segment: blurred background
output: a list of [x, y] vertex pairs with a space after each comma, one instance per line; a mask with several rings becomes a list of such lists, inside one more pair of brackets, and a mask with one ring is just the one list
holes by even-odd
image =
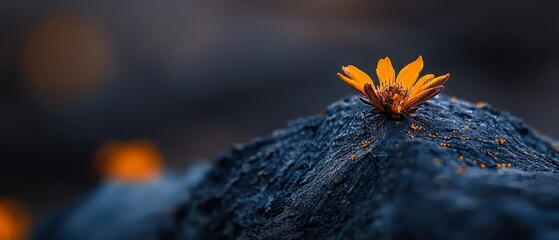
[[[482, 101], [518, 116], [547, 136], [559, 139], [559, 97], [559, 20], [555, 1], [491, 1], [309, 0], [258, 1], [254, 0], [192, 0], [76, 1], [2, 0], [0, 5], [0, 198], [10, 199], [11, 205], [25, 206], [28, 215], [39, 218], [73, 201], [113, 174], [129, 179], [144, 178], [154, 175], [144, 169], [165, 169], [179, 173], [195, 162], [207, 161], [236, 144], [244, 143], [284, 126], [288, 120], [320, 113], [331, 103], [354, 92], [337, 79], [336, 75], [341, 65], [353, 64], [373, 74], [378, 58], [390, 56], [397, 70], [421, 55], [425, 61], [424, 73], [453, 73], [443, 93], [475, 102]], [[109, 165], [103, 163], [111, 159], [137, 159]], [[122, 169], [132, 169], [142, 174], [122, 173]]]

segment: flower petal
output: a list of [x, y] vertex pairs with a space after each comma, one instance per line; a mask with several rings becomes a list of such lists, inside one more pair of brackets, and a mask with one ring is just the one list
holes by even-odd
[[364, 92], [365, 90], [366, 95], [372, 104], [373, 104], [382, 111], [384, 111], [384, 109], [382, 105], [379, 101], [375, 90], [371, 83], [366, 83], [364, 87]]
[[383, 59], [379, 60], [377, 65], [376, 72], [380, 82], [380, 86], [386, 86], [395, 81], [395, 72], [390, 60], [388, 56]]
[[365, 84], [366, 83], [373, 83], [373, 81], [369, 75], [362, 71], [358, 68], [352, 65], [347, 66], [344, 71], [347, 72], [345, 73], [354, 77], [352, 78], [358, 82]]
[[421, 56], [419, 56], [415, 61], [409, 64], [402, 69], [399, 73], [396, 79], [396, 83], [401, 83], [408, 89], [410, 89], [413, 85], [417, 79], [423, 67], [423, 60]]
[[434, 74], [426, 74], [417, 81], [412, 88], [409, 94], [408, 95], [410, 98], [414, 96], [418, 93], [423, 89], [423, 85], [427, 82], [431, 80], [435, 77]]
[[363, 89], [363, 84], [356, 81], [340, 73], [337, 73], [337, 75], [342, 81], [355, 90], [363, 94], [364, 95], [366, 95], [364, 90]]
[[338, 77], [348, 85], [363, 94], [366, 95], [366, 94], [363, 88], [365, 83], [371, 83], [374, 88], [374, 83], [372, 79], [370, 78], [368, 74], [365, 73], [356, 67], [352, 65], [350, 65], [346, 67], [342, 67], [342, 70], [347, 76], [342, 75], [344, 74], [338, 73]]
[[437, 95], [437, 94], [441, 92], [444, 88], [443, 86], [437, 86], [439, 87], [431, 88], [427, 89], [420, 92], [420, 93], [413, 97], [407, 100], [404, 104], [403, 109], [407, 109], [413, 107], [422, 103]]
[[425, 89], [433, 88], [439, 86], [443, 84], [449, 79], [450, 75], [448, 72], [447, 74], [440, 76], [437, 77], [431, 80], [426, 82], [422, 88]]

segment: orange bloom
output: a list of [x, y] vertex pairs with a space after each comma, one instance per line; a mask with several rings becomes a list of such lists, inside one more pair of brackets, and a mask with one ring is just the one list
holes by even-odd
[[377, 87], [371, 77], [356, 67], [351, 65], [342, 67], [342, 71], [346, 74], [338, 73], [338, 77], [348, 85], [368, 98], [362, 100], [366, 103], [373, 106], [381, 112], [396, 114], [404, 114], [413, 113], [418, 109], [418, 105], [426, 101], [440, 93], [445, 88], [441, 85], [451, 76], [448, 73], [444, 75], [436, 77], [432, 74], [425, 75], [418, 79], [420, 73], [423, 68], [423, 60], [420, 55], [418, 59], [404, 67], [396, 76], [390, 60], [388, 57], [379, 60], [376, 71], [380, 83]]

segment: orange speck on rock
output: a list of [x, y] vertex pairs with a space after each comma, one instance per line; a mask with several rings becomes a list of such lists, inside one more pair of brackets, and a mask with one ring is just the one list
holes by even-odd
[[333, 180], [334, 185], [339, 185], [341, 182], [341, 180], [337, 178], [334, 178], [334, 182]]
[[162, 157], [156, 145], [149, 141], [141, 141], [121, 142], [116, 141], [103, 144], [98, 150], [96, 156], [96, 164], [101, 173], [105, 178], [113, 181], [130, 182], [148, 182], [158, 178], [162, 169]]
[[464, 128], [464, 130], [469, 130], [470, 126], [469, 128], [469, 125], [466, 125]]
[[476, 107], [480, 108], [481, 107], [485, 106], [487, 104], [484, 102], [480, 102], [482, 101], [476, 103]]
[[482, 164], [484, 163], [480, 164], [481, 169], [482, 168], [486, 168], [486, 164]]
[[504, 145], [506, 143], [506, 139], [500, 139], [499, 142], [499, 144]]
[[410, 127], [411, 129], [415, 131], [419, 131], [423, 130], [423, 127], [415, 124], [411, 124]]
[[19, 240], [26, 239], [30, 229], [31, 223], [31, 218], [29, 213], [25, 206], [20, 202], [16, 200], [9, 198], [0, 199], [0, 239], [5, 240]]
[[361, 147], [364, 149], [368, 149], [369, 146], [372, 142], [369, 140], [365, 140], [361, 142]]
[[507, 167], [512, 167], [512, 165], [513, 164], [509, 163], [508, 162]]
[[356, 154], [352, 154], [351, 156], [351, 160], [354, 161], [355, 161], [356, 157]]
[[460, 155], [459, 158], [460, 160], [464, 160], [464, 156], [462, 155]]

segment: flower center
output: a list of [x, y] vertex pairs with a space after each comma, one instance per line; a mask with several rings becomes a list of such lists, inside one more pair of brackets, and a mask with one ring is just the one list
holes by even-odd
[[407, 97], [407, 91], [404, 85], [400, 83], [393, 83], [383, 87], [379, 90], [378, 95], [380, 103], [386, 108], [391, 110], [396, 113], [400, 113]]

